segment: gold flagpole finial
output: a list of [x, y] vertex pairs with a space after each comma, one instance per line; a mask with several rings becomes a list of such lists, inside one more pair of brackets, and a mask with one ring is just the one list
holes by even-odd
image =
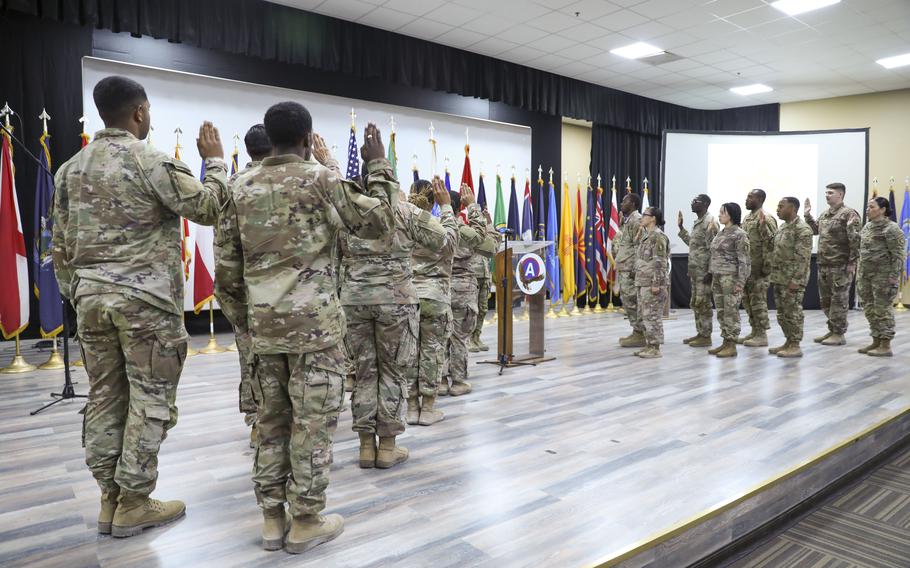
[[5, 127], [9, 130], [11, 126], [10, 123], [9, 117], [13, 112], [9, 106], [7, 101], [4, 106], [0, 111], [0, 117], [3, 117], [5, 122]]
[[470, 128], [466, 127], [465, 132], [465, 139], [466, 147], [469, 146], [469, 129]]
[[240, 137], [238, 133], [233, 134], [234, 146], [234, 151], [235, 153], [239, 153], [239, 143]]
[[395, 122], [394, 115], [390, 115], [390, 131], [391, 133], [395, 133]]
[[511, 169], [511, 178], [513, 178], [513, 180], [516, 176], [515, 175], [516, 168], [514, 164], [513, 164], [510, 169]]
[[602, 177], [601, 174], [598, 174], [596, 180], [597, 178], [597, 184], [598, 188], [601, 187], [601, 181]]
[[445, 157], [444, 158], [444, 162], [445, 166], [444, 167], [444, 171], [447, 173], [449, 173], [449, 163], [450, 161], [448, 156], [447, 156]]
[[643, 181], [644, 187], [645, 192], [647, 193], [649, 181], [648, 180], [646, 176]]
[[415, 171], [417, 170], [417, 164], [418, 158], [417, 154], [413, 154], [412, 157], [412, 170]]
[[350, 114], [351, 120], [351, 127], [353, 130], [356, 126], [355, 122], [356, 116], [355, 110], [352, 106]]
[[180, 136], [183, 132], [181, 128], [178, 126], [174, 131], [176, 138], [176, 148], [181, 148], [180, 143]]
[[906, 189], [910, 188], [910, 176], [906, 176], [908, 177], [905, 177], [905, 189]]
[[542, 184], [543, 181], [542, 174], [543, 173], [542, 164], [540, 164], [538, 168], [538, 176], [539, 180]]
[[46, 109], [42, 108], [42, 113], [37, 117], [42, 120], [43, 124], [43, 130], [44, 134], [48, 134], [47, 123], [50, 119], [51, 121], [51, 116], [47, 113]]
[[530, 180], [530, 169], [528, 168], [525, 169], [526, 175], [526, 179], [529, 180]]
[[434, 135], [435, 129], [433, 124], [431, 120], [429, 128], [429, 140], [430, 142], [435, 144], [436, 140], [435, 141]]
[[86, 132], [86, 126], [88, 123], [87, 119], [84, 115], [77, 120], [81, 123], [82, 129], [82, 133], [85, 134]]
[[578, 185], [580, 186], [581, 180], [581, 174], [578, 172], [576, 172], [577, 184]]
[[615, 190], [616, 188], [616, 177], [614, 174], [611, 179], [611, 189]]
[[502, 165], [497, 163], [496, 166], [496, 176], [499, 177], [500, 177], [501, 166]]
[[552, 167], [550, 167], [548, 171], [549, 177], [549, 183], [551, 184], [553, 183], [553, 179], [554, 171]]
[[890, 189], [894, 190], [893, 189], [894, 181], [894, 177], [892, 176], [891, 175], [889, 182], [890, 180]]

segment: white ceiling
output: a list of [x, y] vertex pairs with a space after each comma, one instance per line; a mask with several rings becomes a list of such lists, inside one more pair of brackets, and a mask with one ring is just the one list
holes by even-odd
[[[770, 7], [770, 0], [307, 0], [273, 0], [283, 4], [459, 48], [573, 78], [693, 108], [714, 109], [777, 102], [788, 102], [910, 88], [910, 66], [888, 71], [874, 62], [880, 58], [910, 52], [910, 0], [843, 0], [840, 4], [792, 17]], [[637, 41], [647, 41], [684, 59], [656, 66], [611, 55], [608, 50]], [[744, 97], [729, 92], [729, 88], [758, 82], [774, 87], [774, 92]]]

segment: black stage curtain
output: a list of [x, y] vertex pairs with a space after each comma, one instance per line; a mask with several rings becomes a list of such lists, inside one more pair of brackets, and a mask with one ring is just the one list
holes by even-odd
[[481, 98], [531, 111], [588, 120], [635, 132], [659, 136], [663, 129], [754, 130], [757, 123], [765, 130], [777, 130], [778, 104], [719, 111], [704, 111], [674, 105], [383, 30], [257, 0], [103, 0], [0, 0], [0, 10], [25, 13], [46, 19], [157, 38], [214, 50], [301, 65], [320, 70], [340, 72], [359, 79], [380, 79], [397, 84]]

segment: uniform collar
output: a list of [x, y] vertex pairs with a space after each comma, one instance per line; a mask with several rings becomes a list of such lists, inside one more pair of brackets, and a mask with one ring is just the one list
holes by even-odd
[[317, 162], [312, 158], [308, 160], [296, 154], [284, 154], [286, 155], [275, 156], [271, 156], [264, 159], [261, 164], [264, 166], [271, 166], [292, 163], [316, 164]]
[[94, 139], [108, 138], [121, 137], [127, 137], [136, 140], [138, 140], [133, 134], [128, 131], [124, 129], [118, 128], [106, 128], [95, 132]]
[[836, 206], [829, 206], [829, 212], [833, 213], [838, 211], [839, 210], [843, 207], [844, 207], [844, 202], [842, 202]]

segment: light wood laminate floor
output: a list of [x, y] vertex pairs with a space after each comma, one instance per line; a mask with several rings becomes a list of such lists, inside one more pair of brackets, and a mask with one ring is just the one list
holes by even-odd
[[[238, 362], [236, 352], [189, 358], [178, 390], [179, 422], [162, 446], [157, 497], [185, 499], [188, 516], [174, 525], [121, 541], [95, 534], [99, 492], [84, 463], [80, 439], [80, 402], [65, 402], [35, 417], [28, 415], [62, 384], [62, 371], [0, 377], [0, 566], [132, 566], [377, 566], [452, 567], [585, 566], [608, 557], [762, 483], [869, 427], [910, 407], [910, 315], [899, 314], [894, 359], [876, 359], [855, 353], [868, 340], [863, 313], [851, 312], [847, 347], [821, 347], [810, 340], [824, 328], [822, 312], [808, 312], [804, 359], [784, 360], [768, 355], [766, 349], [740, 348], [739, 358], [721, 361], [680, 343], [695, 329], [690, 311], [678, 311], [678, 319], [667, 321], [663, 359], [642, 361], [615, 343], [629, 328], [620, 313], [548, 320], [548, 350], [559, 359], [539, 366], [509, 369], [500, 377], [495, 366], [474, 364], [492, 353], [471, 354], [472, 394], [440, 400], [447, 419], [431, 427], [412, 426], [399, 441], [411, 450], [411, 460], [392, 470], [360, 470], [349, 410], [342, 414], [337, 434], [327, 511], [344, 514], [347, 528], [339, 539], [299, 557], [259, 550], [260, 515], [251, 489], [248, 432], [237, 409]], [[77, 392], [86, 392], [84, 370], [74, 370]], [[483, 337], [493, 346], [495, 330], [488, 324]], [[516, 337], [526, 337], [527, 322], [516, 324]], [[783, 342], [778, 327], [772, 325], [772, 344]], [[8, 342], [0, 361], [9, 361]]]

